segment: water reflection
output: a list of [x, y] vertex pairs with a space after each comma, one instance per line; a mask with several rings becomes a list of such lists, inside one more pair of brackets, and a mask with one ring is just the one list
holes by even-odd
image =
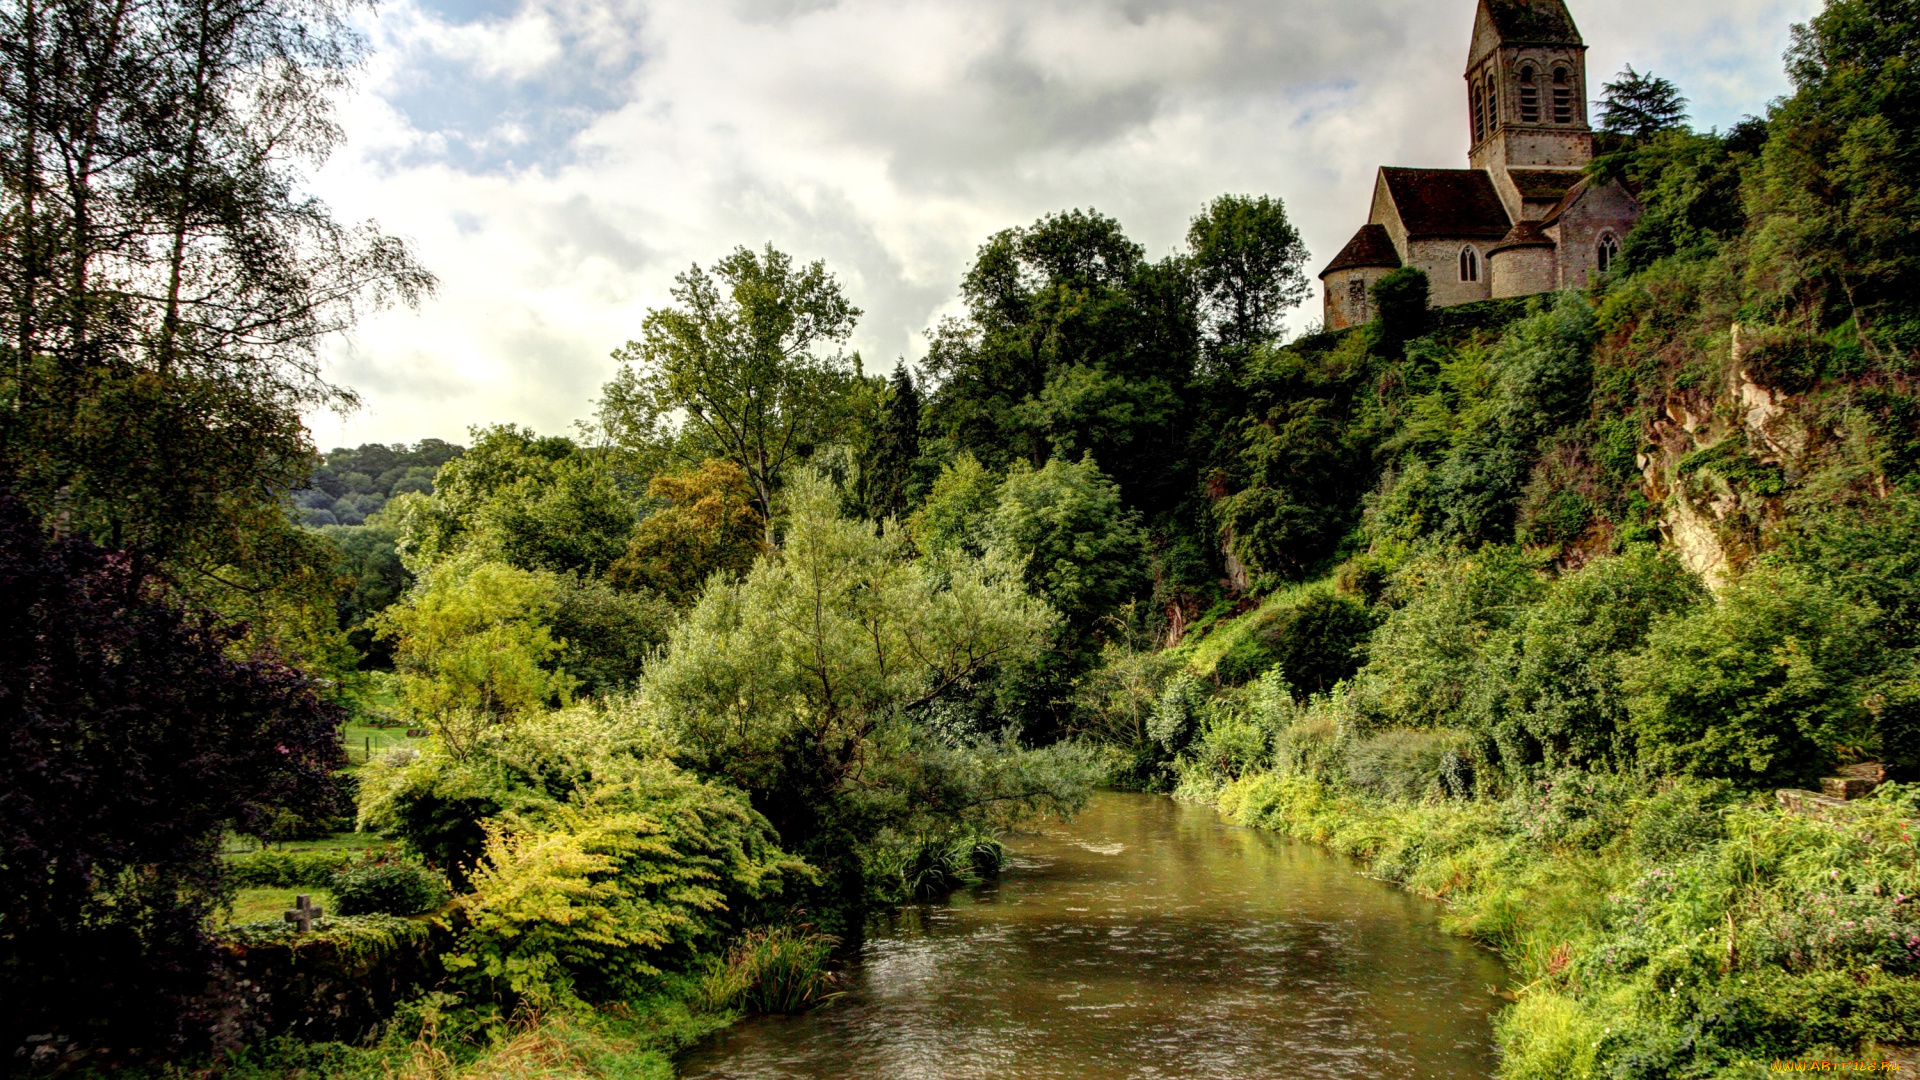
[[1351, 864], [1309, 846], [1222, 825], [1212, 810], [1148, 796], [1102, 794], [1076, 822], [1013, 843], [1014, 861], [1001, 881], [935, 905], [916, 906], [874, 927], [842, 1000], [803, 1016], [745, 1022], [686, 1056], [683, 1076], [700, 1080], [843, 1078], [904, 1080], [1319, 1077], [1468, 1078], [1490, 1076], [1493, 1064], [1488, 1016], [1506, 972], [1492, 957], [1436, 930], [1433, 906], [1356, 874]]

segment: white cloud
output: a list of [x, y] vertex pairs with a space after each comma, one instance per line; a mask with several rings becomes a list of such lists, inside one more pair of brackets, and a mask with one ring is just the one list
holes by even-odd
[[[414, 241], [442, 288], [421, 311], [380, 314], [333, 349], [332, 374], [362, 392], [368, 407], [348, 418], [313, 417], [320, 444], [463, 437], [467, 424], [510, 420], [554, 432], [586, 413], [620, 346], [690, 262], [709, 263], [736, 245], [772, 242], [800, 258], [824, 258], [866, 313], [856, 342], [873, 370], [922, 349], [920, 333], [947, 309], [975, 248], [992, 232], [1062, 208], [1093, 206], [1118, 218], [1155, 256], [1173, 249], [1203, 201], [1228, 190], [1283, 196], [1318, 259], [1328, 258], [1363, 219], [1375, 166], [1465, 164], [1462, 78], [1472, 0], [619, 0], [521, 0], [514, 9], [480, 17], [398, 0], [370, 27], [379, 50], [362, 91], [343, 108], [351, 142], [318, 179], [318, 189], [346, 219], [371, 218]], [[1628, 62], [1676, 79], [1694, 99], [1696, 123], [1724, 127], [1786, 89], [1780, 62], [1789, 23], [1810, 16], [1820, 0], [1575, 0], [1595, 85]]]

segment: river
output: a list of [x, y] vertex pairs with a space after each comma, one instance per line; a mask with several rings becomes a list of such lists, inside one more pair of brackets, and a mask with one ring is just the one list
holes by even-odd
[[1076, 820], [1009, 843], [1010, 863], [1000, 880], [875, 923], [843, 982], [844, 997], [801, 1016], [749, 1019], [687, 1053], [680, 1064], [687, 1080], [1136, 1080], [1282, 1077], [1485, 1078], [1494, 1066], [1489, 1018], [1507, 974], [1495, 957], [1437, 928], [1437, 906], [1358, 874], [1353, 863], [1310, 845], [1226, 825], [1212, 809], [1154, 796], [1101, 793]]

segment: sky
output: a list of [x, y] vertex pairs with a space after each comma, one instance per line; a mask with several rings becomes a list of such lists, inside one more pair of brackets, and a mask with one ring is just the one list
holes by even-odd
[[[957, 309], [957, 285], [989, 235], [1066, 208], [1094, 208], [1115, 218], [1155, 258], [1179, 249], [1191, 217], [1220, 193], [1281, 197], [1310, 248], [1315, 273], [1365, 220], [1376, 166], [1464, 167], [1468, 141], [1463, 78], [1475, 0], [388, 0], [364, 21], [374, 51], [355, 91], [339, 104], [348, 141], [311, 180], [342, 221], [370, 220], [410, 242], [440, 287], [421, 307], [376, 313], [326, 347], [326, 375], [360, 394], [361, 408], [307, 418], [319, 447], [438, 438], [464, 443], [469, 425], [507, 422], [560, 434], [585, 417], [648, 310], [669, 304], [675, 274], [767, 242], [803, 261], [823, 260], [863, 314], [852, 343], [870, 374], [922, 356], [927, 328]], [[1694, 126], [1726, 128], [1787, 90], [1781, 60], [1791, 25], [1817, 12], [1822, 0], [1572, 0], [1595, 88], [1626, 64], [1675, 80], [1690, 99]], [[1296, 327], [1318, 316], [1318, 295], [1292, 317]]]

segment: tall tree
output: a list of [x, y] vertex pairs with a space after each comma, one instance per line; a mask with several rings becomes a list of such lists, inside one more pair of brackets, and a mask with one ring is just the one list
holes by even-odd
[[1603, 84], [1602, 126], [1605, 131], [1638, 137], [1643, 137], [1682, 126], [1687, 118], [1687, 100], [1673, 82], [1649, 73], [1640, 73], [1629, 64], [1612, 82]]
[[1222, 371], [1232, 371], [1251, 349], [1278, 337], [1284, 314], [1307, 298], [1308, 284], [1303, 269], [1308, 253], [1297, 229], [1290, 223], [1281, 200], [1268, 197], [1224, 195], [1213, 200], [1192, 222], [1187, 236], [1196, 284], [1200, 292], [1211, 360]]
[[677, 277], [672, 294], [678, 306], [651, 310], [643, 323], [643, 337], [614, 352], [622, 370], [604, 389], [600, 421], [616, 440], [631, 446], [678, 446], [697, 463], [702, 457], [719, 457], [737, 464], [748, 476], [771, 544], [775, 495], [785, 470], [841, 424], [845, 391], [857, 374], [857, 360], [841, 351], [862, 312], [848, 301], [821, 261], [796, 268], [792, 258], [768, 245], [762, 254], [741, 247], [708, 272], [697, 265]]
[[223, 895], [219, 845], [227, 828], [263, 836], [281, 808], [324, 814], [342, 809], [332, 772], [345, 764], [338, 736], [339, 713], [320, 701], [315, 680], [269, 659], [235, 660], [233, 632], [157, 599], [159, 592], [126, 558], [74, 538], [53, 542], [19, 499], [0, 494], [0, 656], [0, 808], [0, 1044], [18, 1047], [30, 1035], [55, 1032], [88, 1049], [172, 1052], [194, 1039], [197, 1003], [207, 992], [213, 949], [205, 930]]
[[890, 379], [882, 413], [876, 428], [868, 461], [862, 471], [861, 482], [867, 514], [877, 520], [903, 517], [907, 511], [914, 487], [914, 470], [921, 454], [920, 436], [921, 400], [912, 374], [902, 362]]
[[364, 52], [340, 2], [317, 0], [3, 0], [0, 20], [0, 297], [8, 321], [0, 348], [0, 463], [16, 472], [23, 496], [65, 528], [126, 549], [183, 583], [271, 581], [256, 564], [262, 534], [287, 528], [278, 501], [310, 473], [312, 450], [299, 417], [304, 409], [351, 404], [352, 393], [323, 379], [317, 346], [371, 304], [416, 300], [434, 284], [402, 244], [371, 225], [346, 226], [300, 189], [305, 172], [320, 165], [342, 136], [330, 110]]

